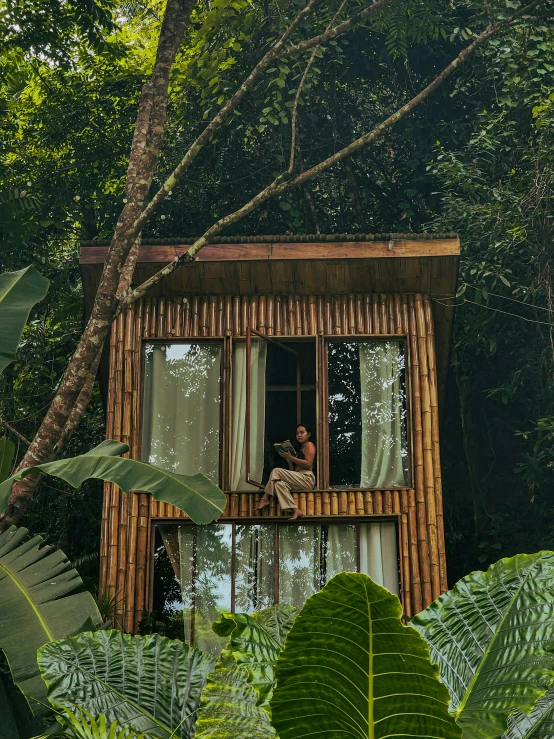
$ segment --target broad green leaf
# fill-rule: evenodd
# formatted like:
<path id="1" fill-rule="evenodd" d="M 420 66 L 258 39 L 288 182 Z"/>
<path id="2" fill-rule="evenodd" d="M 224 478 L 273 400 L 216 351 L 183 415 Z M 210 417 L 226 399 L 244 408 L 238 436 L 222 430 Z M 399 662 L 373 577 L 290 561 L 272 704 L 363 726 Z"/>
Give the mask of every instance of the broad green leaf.
<path id="1" fill-rule="evenodd" d="M 39 536 L 28 539 L 28 529 L 12 527 L 0 535 L 0 648 L 6 655 L 14 681 L 27 697 L 35 714 L 41 715 L 48 711 L 45 686 L 39 674 L 36 658 L 37 650 L 43 645 L 65 636 L 76 634 L 84 628 L 99 625 L 101 620 L 92 596 L 88 592 L 74 593 L 83 583 L 77 572 L 73 569 L 62 551 L 43 545 L 43 539 Z"/>
<path id="2" fill-rule="evenodd" d="M 363 574 L 341 573 L 330 580 L 322 590 L 308 599 L 296 619 L 275 668 L 277 683 L 271 705 L 273 723 L 281 739 L 298 739 L 302 737 L 354 737 L 358 739 L 410 738 L 457 739 L 462 733 L 448 712 L 449 692 L 439 680 L 437 667 L 431 664 L 427 645 L 415 630 L 401 623 L 402 610 L 398 598 Z"/>
<path id="3" fill-rule="evenodd" d="M 37 471 L 59 477 L 77 489 L 86 479 L 92 478 L 110 481 L 118 485 L 124 492 L 137 491 L 145 491 L 151 493 L 157 500 L 172 504 L 187 513 L 196 524 L 209 523 L 220 516 L 225 506 L 225 495 L 203 473 L 191 476 L 174 474 L 147 463 L 117 456 L 128 451 L 128 445 L 111 440 L 106 440 L 88 452 L 77 457 L 50 462 L 23 469 L 0 484 L 0 514 L 6 509 L 13 484 L 33 471 Z"/>
<path id="4" fill-rule="evenodd" d="M 168 639 L 155 634 L 143 637 L 127 635 L 115 630 L 106 630 L 82 634 L 47 645 L 40 650 L 38 658 L 41 674 L 48 687 L 48 698 L 56 708 L 84 708 L 94 715 L 104 714 L 109 722 L 116 721 L 120 726 L 151 734 L 162 739 L 176 738 L 187 739 L 192 736 L 201 694 L 207 675 L 214 668 L 215 658 L 189 646 L 184 642 Z"/>
<path id="5" fill-rule="evenodd" d="M 246 669 L 249 682 L 259 695 L 257 705 L 268 708 L 274 685 L 274 667 L 297 613 L 297 609 L 290 605 L 280 604 L 250 615 L 242 614 L 225 614 L 211 626 L 219 636 L 231 636 L 229 646 L 238 665 Z"/>
<path id="6" fill-rule="evenodd" d="M 229 739 L 233 737 L 248 739 L 269 739 L 278 737 L 271 724 L 267 711 L 257 705 L 258 695 L 252 686 L 248 684 L 248 675 L 246 670 L 238 666 L 230 648 L 225 648 L 215 670 L 210 674 L 201 696 L 201 705 L 196 726 L 195 735 L 196 739 Z"/>
<path id="7" fill-rule="evenodd" d="M 119 727 L 116 721 L 109 723 L 103 713 L 95 717 L 85 709 L 77 708 L 75 712 L 62 708 L 57 714 L 58 720 L 63 727 L 53 735 L 49 734 L 35 739 L 45 739 L 49 736 L 58 739 L 148 739 L 144 733 L 139 734 L 129 728 Z"/>
<path id="8" fill-rule="evenodd" d="M 0 483 L 7 479 L 10 474 L 15 453 L 15 444 L 7 437 L 2 437 L 0 440 Z"/>
<path id="9" fill-rule="evenodd" d="M 432 660 L 438 663 L 442 679 L 452 695 L 451 710 L 468 739 L 491 739 L 502 736 L 508 730 L 508 716 L 516 710 L 529 714 L 537 700 L 546 692 L 554 677 L 554 632 L 551 627 L 554 616 L 554 552 L 543 552 L 532 555 L 521 555 L 498 561 L 485 572 L 475 572 L 460 580 L 454 588 L 441 596 L 410 622 L 429 643 Z"/>
<path id="10" fill-rule="evenodd" d="M 15 358 L 18 345 L 26 322 L 33 306 L 45 297 L 49 286 L 49 281 L 40 274 L 32 265 L 19 271 L 0 274 L 0 374 Z"/>
<path id="11" fill-rule="evenodd" d="M 9 674 L 0 672 L 0 739 L 26 739 L 45 730 L 44 722 L 33 716 L 31 711 L 23 695 L 14 685 Z"/>
<path id="12" fill-rule="evenodd" d="M 530 714 L 526 715 L 521 712 L 512 715 L 509 719 L 509 730 L 503 735 L 503 739 L 551 739 L 554 735 L 554 688 L 552 685 L 547 693 L 538 700 Z"/>

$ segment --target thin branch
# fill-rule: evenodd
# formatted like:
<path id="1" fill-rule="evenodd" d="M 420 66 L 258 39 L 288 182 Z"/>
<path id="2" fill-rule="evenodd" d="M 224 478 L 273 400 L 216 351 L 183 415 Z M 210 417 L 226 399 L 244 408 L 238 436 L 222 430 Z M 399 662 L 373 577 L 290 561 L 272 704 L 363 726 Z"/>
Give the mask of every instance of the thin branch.
<path id="1" fill-rule="evenodd" d="M 297 123 L 297 112 L 299 101 L 301 95 L 309 72 L 321 46 L 319 43 L 314 49 L 307 64 L 299 84 L 295 97 L 291 120 L 291 141 L 290 158 L 288 172 L 292 174 L 294 167 L 296 145 Z M 326 33 L 333 27 L 336 20 L 344 7 L 346 0 L 343 0 L 339 8 L 326 28 Z"/>
<path id="2" fill-rule="evenodd" d="M 19 432 L 6 421 L 4 419 L 0 419 L 0 424 L 6 427 L 11 433 L 28 446 L 32 443 L 27 439 Z"/>
<path id="3" fill-rule="evenodd" d="M 133 234 L 138 234 L 155 211 L 175 186 L 217 129 L 239 105 L 247 94 L 272 64 L 278 60 L 303 53 L 315 46 L 319 46 L 337 36 L 348 31 L 371 13 L 393 2 L 393 0 L 377 0 L 362 11 L 333 29 L 329 29 L 308 41 L 296 45 L 284 46 L 297 26 L 311 11 L 315 6 L 318 0 L 309 0 L 308 4 L 302 9 L 273 48 L 264 55 L 239 88 L 223 106 L 189 148 L 181 161 L 157 192 L 142 212 L 133 227 Z"/>
<path id="4" fill-rule="evenodd" d="M 143 296 L 153 287 L 184 263 L 196 260 L 198 252 L 217 234 L 225 228 L 241 220 L 267 200 L 307 181 L 318 176 L 342 160 L 376 140 L 401 119 L 411 112 L 433 92 L 482 45 L 491 37 L 539 4 L 543 0 L 533 0 L 509 18 L 499 22 L 482 33 L 467 47 L 426 87 L 408 102 L 371 131 L 313 167 L 292 178 L 287 179 L 287 173 L 282 174 L 239 209 L 216 222 L 185 252 L 177 257 L 130 293 L 126 297 L 121 303 L 119 310 L 124 309 Z"/>

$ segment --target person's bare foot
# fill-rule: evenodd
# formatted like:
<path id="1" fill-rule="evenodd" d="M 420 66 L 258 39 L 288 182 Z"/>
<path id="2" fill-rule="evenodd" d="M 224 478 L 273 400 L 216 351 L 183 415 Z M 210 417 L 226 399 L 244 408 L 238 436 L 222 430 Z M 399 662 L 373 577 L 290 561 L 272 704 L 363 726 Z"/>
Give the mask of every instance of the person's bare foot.
<path id="1" fill-rule="evenodd" d="M 292 521 L 299 519 L 304 515 L 301 509 L 299 508 L 295 508 L 294 511 L 293 515 L 287 520 Z"/>
<path id="2" fill-rule="evenodd" d="M 270 503 L 269 497 L 267 495 L 263 495 L 258 504 L 254 507 L 254 511 L 260 510 L 269 505 Z"/>

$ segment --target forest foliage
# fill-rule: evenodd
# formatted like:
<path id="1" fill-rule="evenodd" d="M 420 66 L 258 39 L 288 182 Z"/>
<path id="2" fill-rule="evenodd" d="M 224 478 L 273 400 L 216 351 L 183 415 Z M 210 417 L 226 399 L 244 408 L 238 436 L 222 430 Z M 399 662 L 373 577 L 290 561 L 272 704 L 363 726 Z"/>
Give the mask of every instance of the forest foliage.
<path id="1" fill-rule="evenodd" d="M 506 555 L 552 546 L 554 508 L 550 496 L 554 466 L 554 350 L 552 280 L 552 126 L 554 122 L 554 25 L 550 3 L 542 2 L 535 18 L 521 21 L 489 41 L 435 93 L 375 143 L 311 181 L 267 202 L 227 233 L 367 233 L 436 230 L 460 233 L 462 256 L 451 371 L 442 427 L 445 509 L 451 579 Z M 0 418 L 18 432 L 19 457 L 34 434 L 82 330 L 85 320 L 78 264 L 78 241 L 111 237 L 122 203 L 129 149 L 141 88 L 151 71 L 163 8 L 159 0 L 63 2 L 36 1 L 12 6 L 0 16 L 3 41 L 0 63 L 0 259 L 2 270 L 17 270 L 33 262 L 52 283 L 48 297 L 33 313 L 15 363 L 5 372 L 0 389 Z M 317 52 L 299 101 L 296 158 L 307 168 L 372 128 L 421 89 L 486 25 L 488 12 L 496 19 L 522 7 L 518 0 L 475 3 L 470 0 L 402 0 Z M 308 57 L 300 56 L 271 68 L 229 121 L 216 133 L 144 231 L 144 237 L 195 236 L 246 201 L 288 165 L 294 97 Z M 165 148 L 152 189 L 157 189 L 182 156 L 183 143 L 189 142 L 279 35 L 301 3 L 263 0 L 197 2 L 172 74 Z M 90 481 L 77 491 L 46 479 L 24 522 L 76 557 L 97 552 L 101 490 Z M 67 446 L 67 457 L 84 451 L 103 438 L 103 404 L 97 388 L 85 419 Z M 321 16 L 339 10 L 339 2 L 324 3 Z M 350 11 L 363 3 L 346 0 Z"/>

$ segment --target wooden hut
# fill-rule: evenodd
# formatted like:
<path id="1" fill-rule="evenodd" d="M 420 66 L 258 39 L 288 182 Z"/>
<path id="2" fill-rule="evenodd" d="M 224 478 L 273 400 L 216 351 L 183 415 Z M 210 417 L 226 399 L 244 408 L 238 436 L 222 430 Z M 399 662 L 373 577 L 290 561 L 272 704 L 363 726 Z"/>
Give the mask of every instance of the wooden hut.
<path id="1" fill-rule="evenodd" d="M 226 492 L 227 506 L 218 523 L 197 528 L 178 510 L 141 493 L 126 495 L 110 484 L 105 485 L 101 548 L 101 588 L 115 599 L 120 627 L 133 633 L 145 612 L 159 611 L 183 620 L 188 638 L 210 649 L 209 620 L 218 610 L 249 611 L 282 601 L 299 605 L 335 572 L 345 569 L 364 571 L 400 595 L 406 615 L 417 613 L 447 588 L 440 461 L 439 415 L 446 384 L 460 241 L 452 234 L 337 235 L 220 238 L 200 252 L 199 260 L 176 271 L 115 322 L 101 372 L 107 395 L 107 436 L 128 443 L 132 456 L 187 474 L 203 471 Z M 293 436 L 297 421 L 312 427 L 317 448 L 316 488 L 292 494 L 305 515 L 298 524 L 287 524 L 288 515 L 273 504 L 259 513 L 253 510 L 272 464 L 273 443 Z M 191 239 L 143 240 L 134 279 L 137 285 L 187 248 Z M 84 242 L 80 258 L 86 301 L 92 302 L 108 248 L 105 242 Z"/>

